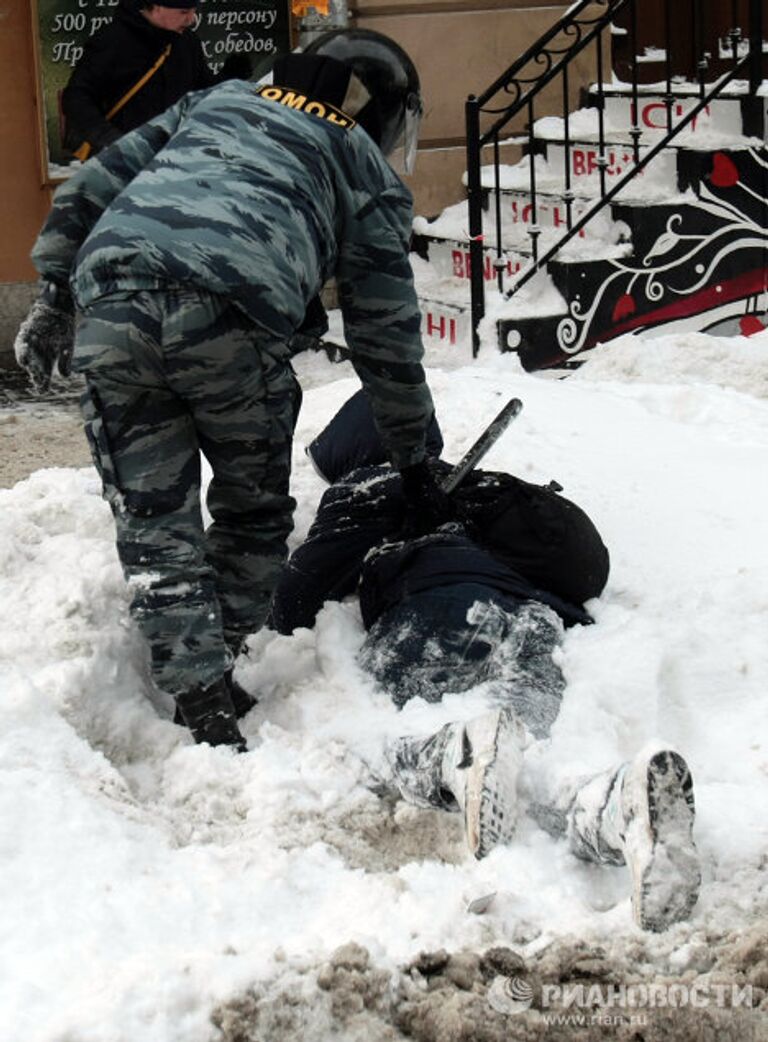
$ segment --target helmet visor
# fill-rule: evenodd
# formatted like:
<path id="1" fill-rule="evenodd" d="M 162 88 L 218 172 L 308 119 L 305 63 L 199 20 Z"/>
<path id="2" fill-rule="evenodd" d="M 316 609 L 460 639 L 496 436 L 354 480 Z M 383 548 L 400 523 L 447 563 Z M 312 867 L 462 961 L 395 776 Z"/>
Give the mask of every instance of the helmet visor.
<path id="1" fill-rule="evenodd" d="M 418 145 L 419 131 L 423 108 L 420 96 L 416 93 L 409 93 L 406 100 L 404 125 L 402 143 L 403 154 L 402 158 L 404 174 L 408 175 L 412 174 L 415 168 Z"/>

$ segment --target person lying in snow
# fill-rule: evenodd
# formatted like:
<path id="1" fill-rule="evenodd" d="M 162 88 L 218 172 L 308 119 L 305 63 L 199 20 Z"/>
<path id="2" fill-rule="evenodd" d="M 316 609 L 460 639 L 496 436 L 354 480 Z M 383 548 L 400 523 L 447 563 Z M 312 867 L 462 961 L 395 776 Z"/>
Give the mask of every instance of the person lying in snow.
<path id="1" fill-rule="evenodd" d="M 366 637 L 358 660 L 401 708 L 412 697 L 438 702 L 444 694 L 483 685 L 493 710 L 466 722 L 453 722 L 425 738 L 404 737 L 389 745 L 374 772 L 413 804 L 462 812 L 468 845 L 478 859 L 513 837 L 524 746 L 547 737 L 559 711 L 566 680 L 553 656 L 567 627 L 592 623 L 582 604 L 602 593 L 609 571 L 609 554 L 594 524 L 580 508 L 559 494 L 560 485 L 536 486 L 504 473 L 474 471 L 452 495 L 460 522 L 446 524 L 429 534 L 409 538 L 409 508 L 398 473 L 387 465 L 365 394 L 358 392 L 307 449 L 315 468 L 330 484 L 306 539 L 286 563 L 272 599 L 270 626 L 284 635 L 312 625 L 325 600 L 339 600 L 358 589 Z M 528 813 L 553 835 L 567 835 L 573 853 L 586 860 L 630 867 L 634 918 L 643 929 L 660 930 L 688 916 L 697 898 L 701 877 L 692 836 L 694 805 L 691 773 L 679 752 L 656 746 L 615 769 L 587 778 L 582 776 L 551 793 L 546 778 L 528 778 Z M 443 448 L 439 429 L 434 419 L 427 438 L 437 481 L 452 468 L 435 458 Z"/>

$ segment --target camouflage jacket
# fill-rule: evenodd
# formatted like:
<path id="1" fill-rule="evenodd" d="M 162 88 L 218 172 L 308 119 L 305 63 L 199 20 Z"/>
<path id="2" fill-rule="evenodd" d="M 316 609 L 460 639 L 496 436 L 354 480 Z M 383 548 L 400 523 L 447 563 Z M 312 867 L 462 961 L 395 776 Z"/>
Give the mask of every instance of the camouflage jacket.
<path id="1" fill-rule="evenodd" d="M 363 129 L 337 109 L 284 90 L 234 81 L 185 97 L 165 113 L 130 133 L 89 161 L 56 194 L 53 208 L 33 249 L 32 258 L 42 277 L 70 285 L 80 309 L 109 294 L 182 283 L 228 297 L 258 325 L 285 341 L 301 323 L 307 305 L 329 277 L 335 276 L 353 364 L 370 397 L 381 433 L 396 467 L 420 461 L 424 454 L 424 432 L 434 409 L 421 364 L 420 318 L 408 255 L 412 213 L 411 195 Z"/>

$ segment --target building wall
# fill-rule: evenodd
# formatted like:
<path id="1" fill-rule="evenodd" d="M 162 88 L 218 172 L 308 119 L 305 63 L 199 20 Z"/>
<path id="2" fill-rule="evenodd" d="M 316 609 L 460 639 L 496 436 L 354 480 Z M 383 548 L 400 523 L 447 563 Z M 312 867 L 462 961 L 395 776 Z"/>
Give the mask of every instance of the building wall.
<path id="1" fill-rule="evenodd" d="M 30 0 L 0 0 L 0 354 L 9 348 L 19 321 L 25 312 L 31 298 L 30 282 L 37 277 L 29 260 L 29 252 L 50 204 L 51 189 L 42 183 L 42 169 L 35 92 L 34 53 L 32 43 Z"/>
<path id="2" fill-rule="evenodd" d="M 409 180 L 414 196 L 416 213 L 434 216 L 446 206 L 465 197 L 461 179 L 465 169 L 465 100 L 470 93 L 480 94 L 567 11 L 569 5 L 553 5 L 545 0 L 402 0 L 360 0 L 350 12 L 355 25 L 384 32 L 399 42 L 412 58 L 420 74 L 425 107 L 418 161 L 413 177 Z M 594 58 L 590 49 L 576 60 L 570 79 L 572 108 L 577 104 L 579 88 L 592 80 Z M 544 92 L 536 108 L 535 117 L 562 112 L 558 85 Z M 502 153 L 502 161 L 513 163 L 521 157 L 521 145 L 508 145 Z M 510 136 L 520 135 L 525 127 L 522 119 L 510 126 Z"/>

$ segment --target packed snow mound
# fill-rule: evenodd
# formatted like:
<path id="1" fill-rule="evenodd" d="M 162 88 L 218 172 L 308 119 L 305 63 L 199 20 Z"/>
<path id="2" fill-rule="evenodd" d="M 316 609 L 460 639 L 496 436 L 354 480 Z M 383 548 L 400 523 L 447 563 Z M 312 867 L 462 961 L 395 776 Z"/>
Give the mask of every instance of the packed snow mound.
<path id="1" fill-rule="evenodd" d="M 33 1042 L 209 1042 L 252 1036 L 215 1029 L 210 1016 L 248 995 L 284 995 L 267 1017 L 270 1039 L 290 1041 L 291 980 L 334 998 L 335 971 L 322 972 L 335 950 L 353 943 L 369 954 L 371 978 L 349 1008 L 389 1001 L 383 982 L 424 952 L 480 952 L 501 944 L 528 960 L 568 937 L 614 953 L 620 977 L 632 963 L 640 935 L 631 921 L 627 870 L 581 863 L 523 814 L 515 842 L 478 863 L 466 854 L 458 815 L 418 809 L 373 795 L 370 770 L 385 738 L 426 733 L 485 709 L 482 692 L 448 695 L 439 706 L 413 702 L 399 712 L 362 672 L 355 658 L 364 633 L 355 601 L 325 606 L 313 631 L 255 636 L 237 678 L 260 698 L 242 726 L 252 748 L 246 756 L 194 745 L 171 720 L 171 705 L 149 685 L 144 648 L 128 616 L 128 598 L 115 552 L 111 517 L 92 470 L 47 469 L 0 493 L 0 942 L 5 969 L 0 984 L 3 1038 Z M 568 688 L 550 743 L 526 751 L 532 762 L 557 777 L 603 770 L 633 756 L 644 743 L 662 738 L 680 748 L 693 770 L 704 886 L 690 922 L 641 941 L 654 972 L 702 972 L 702 952 L 763 918 L 768 908 L 765 692 L 768 687 L 768 543 L 765 539 L 768 404 L 718 387 L 674 388 L 578 380 L 550 381 L 523 374 L 513 356 L 499 356 L 456 371 L 429 373 L 449 459 L 458 459 L 509 396 L 522 397 L 525 411 L 490 453 L 486 465 L 543 482 L 555 477 L 594 518 L 613 556 L 610 585 L 591 609 L 597 625 L 570 629 L 561 652 Z M 346 379 L 307 392 L 296 436 L 292 485 L 299 504 L 294 542 L 304 535 L 323 489 L 303 449 L 358 385 Z M 415 1038 L 441 1038 L 438 1003 L 412 1013 Z M 378 1037 L 398 1037 L 388 1005 Z M 680 408 L 681 393 L 694 394 L 696 408 Z M 492 893 L 479 915 L 467 907 Z"/>
<path id="2" fill-rule="evenodd" d="M 662 336 L 654 339 L 627 334 L 600 346 L 585 356 L 585 363 L 572 375 L 575 380 L 638 382 L 673 385 L 710 384 L 739 391 L 761 399 L 768 399 L 768 330 L 749 336 L 719 338 L 702 333 L 691 333 Z"/>
<path id="3" fill-rule="evenodd" d="M 480 951 L 425 951 L 393 974 L 374 964 L 367 949 L 353 943 L 339 947 L 319 970 L 302 968 L 269 986 L 258 985 L 214 1010 L 212 1018 L 221 1035 L 217 1042 L 260 1042 L 264 1039 L 300 1039 L 304 1042 L 380 1042 L 564 1042 L 603 1042 L 608 1037 L 619 1042 L 690 1042 L 694 1039 L 715 1039 L 719 1042 L 764 1042 L 768 1005 L 761 982 L 768 980 L 767 930 L 764 924 L 737 938 L 708 934 L 707 943 L 698 943 L 684 976 L 670 969 L 660 981 L 658 961 L 639 937 L 621 950 L 591 945 L 573 937 L 534 952 L 526 959 L 509 946 L 493 946 Z"/>

